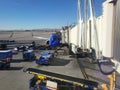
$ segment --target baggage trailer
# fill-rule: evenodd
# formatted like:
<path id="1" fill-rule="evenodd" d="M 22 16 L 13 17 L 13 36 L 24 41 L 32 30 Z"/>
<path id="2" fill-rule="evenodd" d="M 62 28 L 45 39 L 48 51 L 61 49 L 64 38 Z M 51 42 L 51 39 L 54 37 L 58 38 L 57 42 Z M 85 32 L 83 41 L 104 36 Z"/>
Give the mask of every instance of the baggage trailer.
<path id="1" fill-rule="evenodd" d="M 10 66 L 10 64 L 12 60 L 12 51 L 10 50 L 0 50 L 0 68 L 9 68 Z"/>
<path id="2" fill-rule="evenodd" d="M 40 90 L 38 89 L 43 90 L 97 90 L 98 86 L 98 83 L 93 81 L 82 79 L 69 76 L 59 74 L 46 71 L 36 69 L 32 68 L 29 68 L 25 70 L 27 73 L 34 74 L 34 76 L 31 80 L 30 78 L 29 87 L 29 88 L 33 90 Z"/>
<path id="3" fill-rule="evenodd" d="M 51 62 L 54 58 L 54 53 L 48 52 L 50 51 L 46 51 L 42 53 L 40 57 L 41 58 L 36 59 L 36 64 L 43 64 L 47 65 L 50 64 L 50 60 Z"/>
<path id="4" fill-rule="evenodd" d="M 34 60 L 35 59 L 35 55 L 33 50 L 27 50 L 23 52 L 23 59 L 26 60 Z"/>

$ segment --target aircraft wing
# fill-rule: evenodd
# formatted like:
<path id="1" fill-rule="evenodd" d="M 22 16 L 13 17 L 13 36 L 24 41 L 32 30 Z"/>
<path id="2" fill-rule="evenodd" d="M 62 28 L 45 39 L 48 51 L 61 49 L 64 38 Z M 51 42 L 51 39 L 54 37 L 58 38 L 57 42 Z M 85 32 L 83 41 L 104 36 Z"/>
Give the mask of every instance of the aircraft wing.
<path id="1" fill-rule="evenodd" d="M 42 37 L 38 36 L 33 36 L 33 38 L 41 39 L 45 40 L 49 40 L 49 38 Z"/>

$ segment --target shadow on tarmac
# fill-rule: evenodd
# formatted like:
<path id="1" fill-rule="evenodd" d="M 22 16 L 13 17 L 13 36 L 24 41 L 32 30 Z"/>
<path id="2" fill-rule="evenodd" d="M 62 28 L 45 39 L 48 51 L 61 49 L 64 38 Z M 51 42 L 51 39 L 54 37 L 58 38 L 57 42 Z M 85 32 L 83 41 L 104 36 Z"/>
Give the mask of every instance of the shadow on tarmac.
<path id="1" fill-rule="evenodd" d="M 78 60 L 77 61 L 79 65 L 81 63 L 82 64 L 84 68 L 90 69 L 95 71 L 99 71 L 99 68 L 95 66 L 97 65 L 90 63 L 90 61 L 86 58 L 81 58 Z"/>
<path id="2" fill-rule="evenodd" d="M 14 59 L 13 58 L 12 63 L 16 63 L 27 62 L 31 62 L 35 60 L 30 60 L 18 59 Z"/>
<path id="3" fill-rule="evenodd" d="M 58 58 L 53 58 L 55 59 L 51 61 L 50 64 L 46 65 L 42 64 L 37 64 L 37 67 L 46 66 L 64 66 L 70 63 L 71 60 L 62 59 Z"/>
<path id="4" fill-rule="evenodd" d="M 0 70 L 11 70 L 9 71 L 14 70 L 20 70 L 24 68 L 22 67 L 11 67 L 9 68 L 1 68 Z"/>
<path id="5" fill-rule="evenodd" d="M 62 59 L 58 58 L 54 58 L 54 60 L 50 62 L 50 66 L 64 66 L 70 63 L 71 60 Z"/>

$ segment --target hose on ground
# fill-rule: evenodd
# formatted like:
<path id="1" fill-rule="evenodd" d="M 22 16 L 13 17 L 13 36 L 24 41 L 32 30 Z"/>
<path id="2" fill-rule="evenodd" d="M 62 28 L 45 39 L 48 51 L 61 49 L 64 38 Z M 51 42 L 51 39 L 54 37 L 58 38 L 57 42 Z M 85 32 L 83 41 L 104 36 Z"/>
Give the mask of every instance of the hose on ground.
<path id="1" fill-rule="evenodd" d="M 100 62 L 100 60 L 97 60 L 97 63 L 100 70 L 102 74 L 107 75 L 113 74 L 112 73 L 116 70 L 114 69 L 108 72 L 105 72 L 102 68 L 102 64 L 105 62 Z"/>

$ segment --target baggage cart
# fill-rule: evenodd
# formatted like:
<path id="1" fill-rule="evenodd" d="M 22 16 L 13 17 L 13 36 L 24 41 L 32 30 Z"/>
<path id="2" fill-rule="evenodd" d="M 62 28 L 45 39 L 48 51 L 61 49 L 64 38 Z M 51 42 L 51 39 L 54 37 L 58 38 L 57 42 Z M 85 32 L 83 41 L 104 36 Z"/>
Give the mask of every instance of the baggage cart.
<path id="1" fill-rule="evenodd" d="M 12 55 L 13 55 L 11 50 L 0 50 L 0 68 L 9 68 L 10 66 L 10 64 L 12 60 Z"/>
<path id="2" fill-rule="evenodd" d="M 23 59 L 26 60 L 34 60 L 35 59 L 35 55 L 33 50 L 27 50 L 23 52 Z"/>

